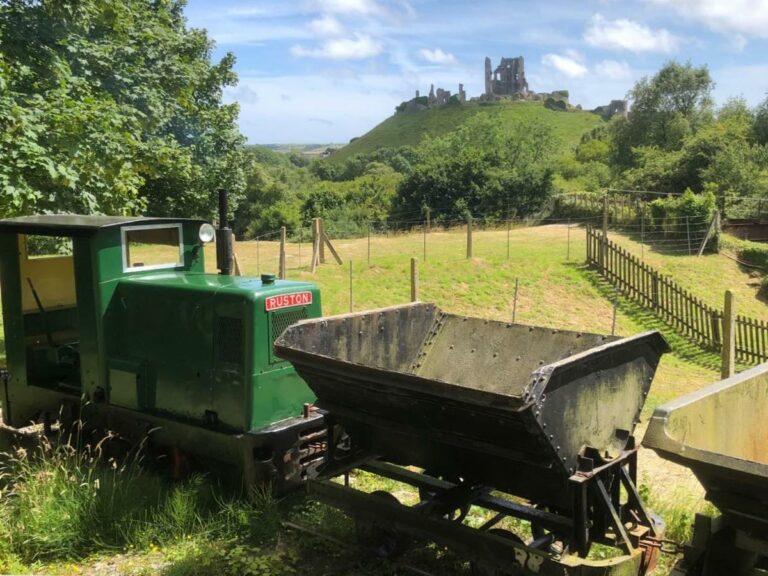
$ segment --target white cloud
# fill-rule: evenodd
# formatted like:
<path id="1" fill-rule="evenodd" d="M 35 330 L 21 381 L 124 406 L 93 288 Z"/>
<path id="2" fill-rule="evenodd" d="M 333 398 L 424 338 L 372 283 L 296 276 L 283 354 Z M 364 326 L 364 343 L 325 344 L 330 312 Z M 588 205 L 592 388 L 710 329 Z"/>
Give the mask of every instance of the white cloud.
<path id="1" fill-rule="evenodd" d="M 741 52 L 747 47 L 748 41 L 746 37 L 740 34 L 736 34 L 731 37 L 731 45 L 733 49 L 737 52 Z"/>
<path id="2" fill-rule="evenodd" d="M 713 30 L 724 33 L 733 33 L 762 38 L 768 38 L 768 3 L 764 0 L 645 0 L 651 3 L 661 6 L 669 6 L 684 16 L 704 23 Z"/>
<path id="3" fill-rule="evenodd" d="M 430 63 L 443 65 L 448 64 L 456 64 L 456 59 L 453 54 L 445 52 L 439 48 L 433 50 L 427 49 L 421 49 L 419 52 L 420 57 Z"/>
<path id="4" fill-rule="evenodd" d="M 591 25 L 584 34 L 585 41 L 592 46 L 612 50 L 627 50 L 635 52 L 659 52 L 668 53 L 676 50 L 681 40 L 665 29 L 654 30 L 640 23 L 627 19 L 621 19 L 609 21 L 599 14 L 593 17 Z"/>
<path id="5" fill-rule="evenodd" d="M 320 58 L 336 60 L 361 59 L 369 58 L 377 55 L 382 52 L 383 47 L 380 43 L 369 36 L 364 34 L 356 33 L 354 39 L 336 39 L 325 42 L 321 47 L 315 48 L 307 48 L 301 45 L 296 45 L 291 48 L 291 54 L 297 57 L 303 57 Z"/>
<path id="6" fill-rule="evenodd" d="M 359 136 L 392 114 L 396 104 L 412 95 L 412 91 L 392 92 L 392 86 L 403 86 L 402 77 L 390 74 L 374 74 L 345 77 L 333 74 L 328 70 L 317 70 L 313 75 L 277 76 L 266 77 L 241 75 L 240 84 L 259 94 L 258 102 L 240 101 L 239 126 L 251 143 L 344 142 L 355 136 Z M 237 100 L 235 89 L 227 88 L 224 95 L 227 101 Z M 290 101 L 283 98 L 287 94 L 291 94 Z M 345 102 L 344 106 L 338 106 L 341 101 Z M 311 90 L 306 89 L 307 85 L 312 86 Z"/>
<path id="7" fill-rule="evenodd" d="M 399 0 L 399 4 L 405 15 L 410 18 L 416 17 L 417 13 L 411 3 L 407 0 Z"/>
<path id="8" fill-rule="evenodd" d="M 588 68 L 577 59 L 577 54 L 570 50 L 567 55 L 551 54 L 547 54 L 542 57 L 542 64 L 553 68 L 559 72 L 571 78 L 576 78 L 584 76 L 588 73 Z"/>
<path id="9" fill-rule="evenodd" d="M 625 61 L 604 60 L 595 65 L 594 70 L 597 75 L 614 80 L 621 80 L 629 78 L 633 75 L 630 67 Z"/>
<path id="10" fill-rule="evenodd" d="M 259 98 L 258 93 L 251 87 L 247 85 L 239 85 L 229 89 L 229 93 L 232 99 L 242 102 L 257 102 Z"/>
<path id="11" fill-rule="evenodd" d="M 279 40 L 294 40 L 312 37 L 302 26 L 252 24 L 248 25 L 239 23 L 235 24 L 230 21 L 208 26 L 208 33 L 219 45 L 234 45 L 257 44 Z"/>
<path id="12" fill-rule="evenodd" d="M 344 33 L 344 29 L 340 22 L 337 19 L 330 15 L 325 15 L 310 22 L 309 25 L 310 29 L 316 34 L 320 36 L 338 36 Z"/>
<path id="13" fill-rule="evenodd" d="M 245 7 L 234 7 L 226 10 L 226 14 L 228 15 L 240 17 L 262 17 L 271 16 L 272 14 L 267 8 L 261 7 L 247 6 Z"/>
<path id="14" fill-rule="evenodd" d="M 315 4 L 322 12 L 346 14 L 355 13 L 370 15 L 380 14 L 384 12 L 383 8 L 373 0 L 316 0 Z"/>

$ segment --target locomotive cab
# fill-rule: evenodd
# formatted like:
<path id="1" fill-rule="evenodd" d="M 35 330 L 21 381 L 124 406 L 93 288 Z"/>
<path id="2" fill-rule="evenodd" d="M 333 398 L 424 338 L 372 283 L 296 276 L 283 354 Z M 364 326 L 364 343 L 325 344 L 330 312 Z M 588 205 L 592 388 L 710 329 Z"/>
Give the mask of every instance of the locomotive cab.
<path id="1" fill-rule="evenodd" d="M 62 409 L 90 425 L 139 439 L 150 430 L 159 444 L 236 464 L 256 480 L 267 479 L 279 483 L 299 479 L 303 468 L 284 453 L 299 454 L 303 438 L 314 438 L 313 429 L 321 428 L 318 415 L 301 413 L 315 397 L 290 364 L 273 355 L 272 343 L 294 321 L 320 316 L 320 293 L 313 284 L 277 280 L 271 275 L 254 278 L 205 273 L 204 222 L 184 219 L 62 215 L 46 215 L 0 220 L 0 278 L 8 373 L 0 391 L 3 422 L 15 428 L 58 419 Z"/>

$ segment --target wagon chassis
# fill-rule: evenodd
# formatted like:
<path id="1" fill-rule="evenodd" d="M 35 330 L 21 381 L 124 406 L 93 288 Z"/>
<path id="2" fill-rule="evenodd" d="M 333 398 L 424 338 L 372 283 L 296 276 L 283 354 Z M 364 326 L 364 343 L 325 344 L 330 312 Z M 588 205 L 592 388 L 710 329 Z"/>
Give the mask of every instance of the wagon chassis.
<path id="1" fill-rule="evenodd" d="M 653 569 L 659 551 L 661 527 L 644 505 L 636 488 L 637 449 L 632 442 L 617 458 L 606 460 L 590 449 L 585 449 L 579 460 L 579 470 L 569 478 L 567 488 L 574 504 L 571 514 L 552 512 L 510 499 L 490 487 L 466 481 L 451 482 L 383 460 L 376 455 L 361 451 L 330 449 L 317 477 L 309 481 L 307 488 L 310 495 L 345 512 L 353 518 L 358 526 L 374 527 L 380 535 L 394 540 L 390 553 L 407 538 L 438 543 L 452 549 L 490 574 L 536 574 L 598 576 L 633 574 L 642 575 Z M 381 493 L 367 493 L 350 486 L 350 472 L 362 471 L 418 488 L 422 501 L 412 506 L 402 505 L 393 497 L 383 498 Z M 525 542 L 491 531 L 504 517 L 529 521 L 536 536 Z M 620 549 L 624 554 L 609 560 L 594 560 L 586 557 L 593 542 Z M 495 514 L 477 529 L 462 523 L 471 505 Z M 382 556 L 382 549 L 377 543 L 372 547 Z"/>

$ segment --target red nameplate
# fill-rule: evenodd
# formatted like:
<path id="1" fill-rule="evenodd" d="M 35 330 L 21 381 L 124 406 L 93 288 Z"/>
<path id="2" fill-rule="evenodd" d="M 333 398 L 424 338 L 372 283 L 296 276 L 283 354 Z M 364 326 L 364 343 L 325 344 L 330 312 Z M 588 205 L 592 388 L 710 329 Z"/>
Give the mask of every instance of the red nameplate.
<path id="1" fill-rule="evenodd" d="M 312 304 L 313 300 L 312 293 L 307 291 L 308 292 L 302 292 L 280 295 L 273 296 L 265 298 L 265 307 L 266 311 L 272 311 L 278 309 Z"/>

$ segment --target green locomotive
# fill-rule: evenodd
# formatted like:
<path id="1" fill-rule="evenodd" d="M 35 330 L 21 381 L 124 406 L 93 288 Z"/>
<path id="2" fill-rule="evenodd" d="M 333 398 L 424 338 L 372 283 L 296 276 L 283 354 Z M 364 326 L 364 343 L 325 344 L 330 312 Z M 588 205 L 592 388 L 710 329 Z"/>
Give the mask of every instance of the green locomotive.
<path id="1" fill-rule="evenodd" d="M 0 220 L 0 279 L 8 371 L 0 386 L 0 400 L 5 427 L 17 428 L 69 418 L 137 440 L 151 431 L 152 442 L 174 448 L 174 454 L 192 454 L 237 466 L 249 482 L 270 481 L 280 490 L 298 482 L 323 445 L 322 417 L 307 408 L 315 397 L 291 365 L 273 354 L 272 343 L 292 322 L 321 315 L 320 293 L 314 284 L 277 280 L 269 274 L 258 278 L 231 276 L 231 233 L 225 225 L 216 232 L 210 224 L 189 219 L 59 215 L 43 215 Z M 203 244 L 215 235 L 219 238 L 217 253 L 221 274 L 205 273 Z"/>

